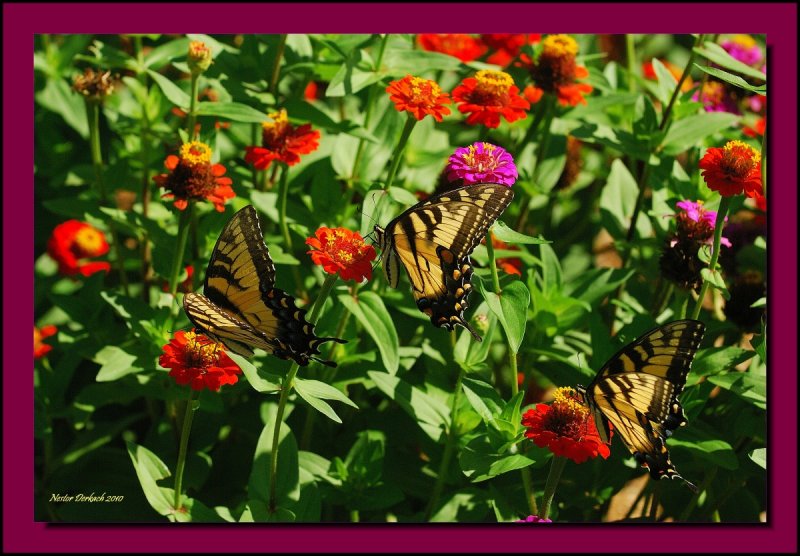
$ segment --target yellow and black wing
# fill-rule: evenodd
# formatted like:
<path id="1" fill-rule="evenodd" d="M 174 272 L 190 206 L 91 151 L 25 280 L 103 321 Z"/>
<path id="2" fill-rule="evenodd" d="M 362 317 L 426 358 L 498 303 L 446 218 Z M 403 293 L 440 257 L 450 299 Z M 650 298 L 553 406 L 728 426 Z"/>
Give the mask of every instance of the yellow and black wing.
<path id="1" fill-rule="evenodd" d="M 251 347 L 260 348 L 280 358 L 291 359 L 304 367 L 312 359 L 334 367 L 334 362 L 318 359 L 320 344 L 327 341 L 345 342 L 337 338 L 320 338 L 315 335 L 313 325 L 305 320 L 305 310 L 297 308 L 293 297 L 275 287 L 275 269 L 264 241 L 256 211 L 252 206 L 247 206 L 236 213 L 222 231 L 217 241 L 207 268 L 204 285 L 204 294 L 187 294 L 184 298 L 184 309 L 194 325 L 235 352 L 248 357 L 253 355 Z"/>
<path id="2" fill-rule="evenodd" d="M 674 430 L 686 423 L 686 418 L 679 400 L 693 359 L 703 337 L 705 325 L 697 320 L 678 320 L 653 329 L 623 348 L 608 361 L 585 390 L 584 397 L 591 410 L 601 439 L 609 443 L 609 421 L 639 464 L 647 468 L 654 479 L 666 477 L 683 479 L 693 490 L 693 485 L 680 476 L 672 463 L 665 442 Z"/>
<path id="3" fill-rule="evenodd" d="M 397 287 L 400 265 L 404 268 L 411 282 L 413 294 L 419 309 L 431 318 L 432 324 L 452 330 L 456 324 L 465 327 L 479 342 L 481 338 L 464 319 L 464 310 L 468 307 L 467 298 L 472 288 L 470 281 L 473 271 L 469 256 L 491 226 L 510 204 L 513 194 L 510 187 L 497 184 L 477 184 L 445 192 L 427 199 L 411 207 L 390 222 L 385 228 L 375 227 L 382 252 L 383 269 L 388 282 L 393 287 Z"/>

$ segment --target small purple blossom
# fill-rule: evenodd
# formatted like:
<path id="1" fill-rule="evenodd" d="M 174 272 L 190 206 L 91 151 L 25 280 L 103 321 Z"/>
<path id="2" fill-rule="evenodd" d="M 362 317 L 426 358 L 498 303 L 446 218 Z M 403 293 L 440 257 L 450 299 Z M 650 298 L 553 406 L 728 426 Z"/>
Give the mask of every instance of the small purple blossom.
<path id="1" fill-rule="evenodd" d="M 702 103 L 706 112 L 726 112 L 734 114 L 741 114 L 734 96 L 733 97 L 728 91 L 723 83 L 715 81 L 708 81 L 703 85 L 702 92 L 702 96 L 699 90 L 694 93 L 692 100 L 697 101 Z"/>
<path id="2" fill-rule="evenodd" d="M 476 142 L 469 146 L 459 148 L 449 157 L 448 164 L 445 170 L 447 180 L 452 183 L 457 180 L 462 180 L 464 185 L 470 185 L 480 183 L 496 183 L 511 187 L 519 175 L 511 155 L 504 148 L 485 142 Z"/>
<path id="3" fill-rule="evenodd" d="M 752 37 L 748 35 L 736 35 L 730 39 L 722 41 L 721 46 L 735 59 L 747 65 L 757 65 L 763 58 L 763 54 L 761 49 Z"/>
<path id="4" fill-rule="evenodd" d="M 552 520 L 545 518 L 541 518 L 537 516 L 533 515 L 528 515 L 525 519 L 517 520 L 516 523 L 552 523 Z"/>
<path id="5" fill-rule="evenodd" d="M 702 201 L 696 201 L 685 200 L 680 201 L 676 204 L 677 208 L 682 209 L 683 212 L 677 214 L 679 224 L 679 228 L 691 229 L 691 226 L 686 226 L 686 219 L 690 220 L 695 223 L 699 224 L 696 230 L 692 230 L 693 234 L 699 238 L 705 235 L 708 236 L 703 243 L 713 244 L 713 234 L 716 224 L 717 212 L 708 210 L 704 207 Z M 720 244 L 727 247 L 732 247 L 731 243 L 726 237 L 721 237 Z M 701 230 L 707 229 L 705 233 Z M 682 221 L 685 225 L 680 225 Z M 728 220 L 726 216 L 725 223 Z"/>

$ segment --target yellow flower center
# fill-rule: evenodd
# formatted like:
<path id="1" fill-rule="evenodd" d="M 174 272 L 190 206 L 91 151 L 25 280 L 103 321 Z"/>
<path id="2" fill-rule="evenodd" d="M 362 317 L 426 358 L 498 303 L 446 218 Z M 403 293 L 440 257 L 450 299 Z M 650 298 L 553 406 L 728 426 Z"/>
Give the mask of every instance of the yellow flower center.
<path id="1" fill-rule="evenodd" d="M 349 263 L 353 258 L 353 254 L 341 249 L 337 252 L 337 257 L 339 261 L 345 263 Z"/>
<path id="2" fill-rule="evenodd" d="M 748 49 L 752 48 L 756 45 L 756 41 L 749 35 L 743 34 L 738 34 L 731 38 L 733 42 L 743 47 Z"/>
<path id="3" fill-rule="evenodd" d="M 210 55 L 210 49 L 201 41 L 191 41 L 189 45 L 189 56 L 196 58 L 203 58 Z"/>
<path id="4" fill-rule="evenodd" d="M 578 46 L 576 41 L 568 35 L 562 34 L 558 34 L 554 35 L 549 35 L 542 41 L 543 52 L 550 56 L 556 57 L 560 57 L 568 55 L 574 57 L 578 52 Z"/>
<path id="5" fill-rule="evenodd" d="M 185 334 L 186 342 L 186 364 L 190 367 L 204 369 L 216 362 L 217 358 L 217 349 L 218 345 L 214 342 L 208 341 L 202 342 L 197 336 L 196 332 L 188 332 Z"/>
<path id="6" fill-rule="evenodd" d="M 78 230 L 75 235 L 75 242 L 80 249 L 91 256 L 92 253 L 96 253 L 101 250 L 103 243 L 103 235 L 96 229 L 87 226 Z"/>
<path id="7" fill-rule="evenodd" d="M 262 123 L 263 129 L 269 131 L 277 128 L 281 128 L 288 124 L 288 115 L 286 109 L 281 109 L 281 110 L 274 112 L 268 114 L 272 121 L 266 121 Z"/>
<path id="8" fill-rule="evenodd" d="M 553 395 L 554 402 L 553 403 L 559 407 L 560 412 L 566 412 L 575 414 L 576 418 L 584 418 L 588 412 L 588 409 L 579 400 L 577 392 L 572 387 L 561 387 L 556 389 Z"/>
<path id="9" fill-rule="evenodd" d="M 412 75 L 408 81 L 410 86 L 412 95 L 416 101 L 434 102 L 441 94 L 441 90 L 438 84 L 434 81 L 418 77 L 413 76 Z"/>
<path id="10" fill-rule="evenodd" d="M 478 153 L 475 145 L 470 145 L 468 148 L 469 152 L 463 154 L 462 156 L 466 164 L 478 172 L 483 172 L 497 167 L 497 161 L 494 156 L 495 145 L 484 142 L 482 144 L 484 149 L 482 153 Z"/>
<path id="11" fill-rule="evenodd" d="M 484 92 L 495 94 L 505 94 L 514 84 L 513 78 L 507 73 L 501 71 L 481 70 L 476 73 L 475 78 L 477 81 L 477 88 Z"/>
<path id="12" fill-rule="evenodd" d="M 724 148 L 726 158 L 732 156 L 737 158 L 750 160 L 752 163 L 752 167 L 754 167 L 760 162 L 761 156 L 759 151 L 743 142 L 738 140 L 732 140 L 727 143 Z"/>
<path id="13" fill-rule="evenodd" d="M 180 151 L 180 157 L 182 161 L 192 166 L 203 163 L 208 164 L 211 162 L 212 149 L 206 144 L 198 141 L 191 141 L 193 142 L 183 144 Z"/>

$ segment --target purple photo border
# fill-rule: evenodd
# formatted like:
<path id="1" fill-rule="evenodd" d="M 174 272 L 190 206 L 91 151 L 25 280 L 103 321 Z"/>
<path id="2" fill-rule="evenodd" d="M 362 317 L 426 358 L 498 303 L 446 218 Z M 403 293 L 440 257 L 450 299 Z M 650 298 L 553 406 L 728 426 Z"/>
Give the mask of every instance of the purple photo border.
<path id="1" fill-rule="evenodd" d="M 191 3 L 183 4 L 3 4 L 3 140 L 3 324 L 3 512 L 4 552 L 143 552 L 545 552 L 549 551 L 612 552 L 640 551 L 654 543 L 671 552 L 793 552 L 797 550 L 797 183 L 797 6 L 793 3 L 720 3 L 556 4 L 512 3 L 234 4 Z M 622 33 L 766 33 L 769 48 L 769 187 L 770 257 L 770 303 L 770 356 L 778 373 L 768 381 L 771 413 L 768 525 L 693 525 L 655 526 L 651 525 L 595 526 L 575 535 L 581 525 L 369 525 L 219 526 L 163 524 L 145 525 L 72 525 L 33 522 L 33 394 L 30 366 L 30 328 L 20 320 L 33 306 L 33 280 L 19 269 L 33 259 L 33 99 L 32 50 L 34 33 L 98 33 L 352 33 L 501 32 Z"/>

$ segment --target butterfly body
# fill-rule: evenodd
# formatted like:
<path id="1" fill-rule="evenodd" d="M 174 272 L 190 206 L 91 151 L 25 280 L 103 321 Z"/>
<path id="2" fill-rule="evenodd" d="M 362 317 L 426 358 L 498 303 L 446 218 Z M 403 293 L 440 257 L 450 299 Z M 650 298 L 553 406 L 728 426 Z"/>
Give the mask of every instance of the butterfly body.
<path id="1" fill-rule="evenodd" d="M 694 491 L 695 486 L 680 476 L 671 461 L 665 441 L 676 429 L 686 424 L 687 420 L 679 400 L 693 359 L 702 339 L 705 328 L 704 323 L 694 320 L 680 320 L 671 322 L 651 330 L 623 348 L 607 362 L 588 386 L 579 390 L 591 412 L 600 438 L 606 443 L 610 442 L 610 423 L 639 464 L 647 468 L 652 478 L 682 479 Z"/>
<path id="2" fill-rule="evenodd" d="M 451 330 L 457 325 L 465 327 L 478 341 L 482 340 L 464 318 L 464 312 L 468 307 L 468 297 L 472 289 L 471 280 L 473 272 L 470 255 L 490 227 L 503 212 L 514 197 L 510 187 L 498 184 L 477 184 L 451 190 L 426 199 L 404 211 L 383 228 L 376 226 L 375 231 L 381 248 L 384 273 L 390 286 L 397 287 L 402 266 L 410 280 L 417 307 L 430 318 L 434 325 Z"/>
<path id="3" fill-rule="evenodd" d="M 282 359 L 290 359 L 304 367 L 313 359 L 329 366 L 336 366 L 333 362 L 317 358 L 320 344 L 327 341 L 345 342 L 337 338 L 318 338 L 314 332 L 314 326 L 305 319 L 306 311 L 297 307 L 292 296 L 275 287 L 275 268 L 263 239 L 256 211 L 252 206 L 247 206 L 234 215 L 219 236 L 207 268 L 204 286 L 204 295 L 193 293 L 186 294 L 183 301 L 184 309 L 191 322 L 208 336 L 226 345 L 229 349 L 246 357 L 253 357 L 252 348 L 260 348 Z"/>

